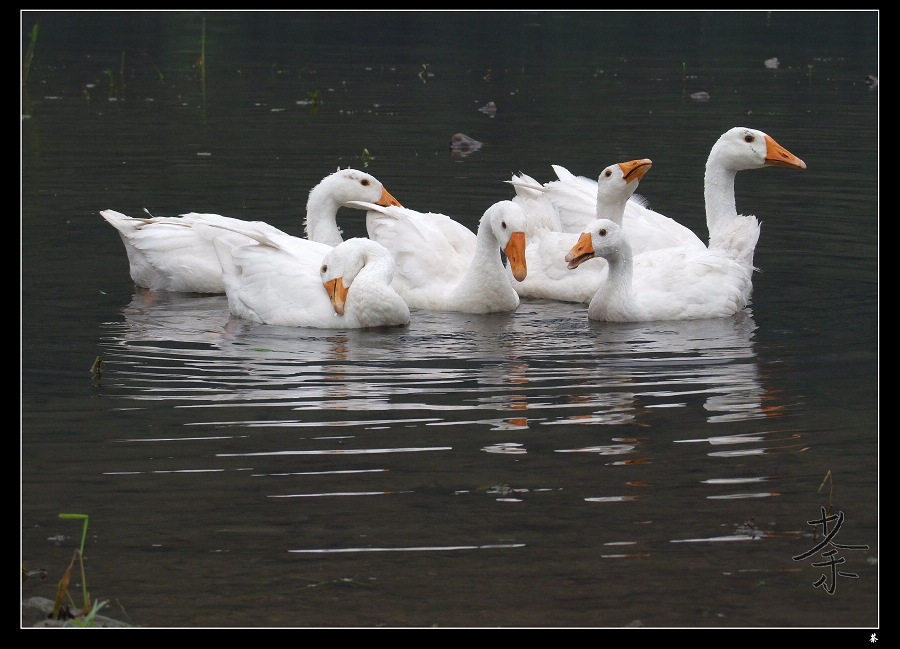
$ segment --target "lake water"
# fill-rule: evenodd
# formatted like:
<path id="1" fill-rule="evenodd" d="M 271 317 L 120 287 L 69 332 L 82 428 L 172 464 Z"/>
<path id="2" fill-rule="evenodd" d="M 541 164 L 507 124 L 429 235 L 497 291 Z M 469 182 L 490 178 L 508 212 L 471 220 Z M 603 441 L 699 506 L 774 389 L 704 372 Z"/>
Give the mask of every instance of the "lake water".
<path id="1" fill-rule="evenodd" d="M 143 627 L 827 627 L 876 630 L 879 616 L 878 90 L 865 81 L 878 73 L 879 13 L 852 12 L 22 12 L 23 57 L 34 25 L 40 23 L 22 95 L 21 316 L 21 556 L 23 568 L 47 573 L 24 582 L 21 595 L 51 597 L 81 540 L 82 524 L 59 513 L 89 515 L 84 566 L 88 590 L 112 616 Z M 657 209 L 706 237 L 701 178 L 709 149 L 723 131 L 738 125 L 762 129 L 807 163 L 808 170 L 770 168 L 738 174 L 737 206 L 763 221 L 751 307 L 731 319 L 613 325 L 588 321 L 585 305 L 525 300 L 514 313 L 481 316 L 413 310 L 410 326 L 366 331 L 328 331 L 260 325 L 230 318 L 225 297 L 143 292 L 133 286 L 120 237 L 97 213 L 107 207 L 132 215 L 213 212 L 268 222 L 300 236 L 308 189 L 338 167 L 366 168 L 406 207 L 449 214 L 474 229 L 487 206 L 514 194 L 505 180 L 519 170 L 547 182 L 556 163 L 587 177 L 614 162 L 649 156 L 655 163 L 638 190 Z M 841 515 L 837 574 L 824 554 L 822 510 Z M 363 213 L 343 209 L 338 218 L 346 236 L 365 235 Z M 468 156 L 450 151 L 450 138 L 461 131 L 484 144 Z M 81 603 L 80 572 L 71 594 Z"/>

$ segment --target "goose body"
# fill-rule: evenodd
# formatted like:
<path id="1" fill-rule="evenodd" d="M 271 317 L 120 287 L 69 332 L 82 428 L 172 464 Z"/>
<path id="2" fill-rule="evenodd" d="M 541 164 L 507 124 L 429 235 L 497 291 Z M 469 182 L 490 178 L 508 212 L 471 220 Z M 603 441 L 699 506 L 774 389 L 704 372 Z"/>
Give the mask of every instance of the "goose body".
<path id="1" fill-rule="evenodd" d="M 240 229 L 247 226 L 258 234 L 285 235 L 284 231 L 260 221 L 245 221 L 214 214 L 187 213 L 177 217 L 157 217 L 133 218 L 113 210 L 102 210 L 100 215 L 118 230 L 126 250 L 132 279 L 137 286 L 157 290 L 205 293 L 225 293 L 219 260 L 208 229 L 193 227 L 198 222 L 205 224 L 216 223 L 231 230 L 227 236 L 234 244 L 250 241 L 241 238 Z M 376 178 L 368 174 L 354 169 L 343 169 L 327 176 L 310 191 L 305 222 L 306 231 L 309 239 L 333 246 L 343 240 L 336 222 L 338 208 L 353 200 L 365 200 L 380 204 L 399 204 Z"/>
<path id="2" fill-rule="evenodd" d="M 599 219 L 590 223 L 566 257 L 569 266 L 575 273 L 585 261 L 597 257 L 607 259 L 607 274 L 588 306 L 588 318 L 595 320 L 613 322 L 637 322 L 661 320 L 686 320 L 725 317 L 735 314 L 748 304 L 752 290 L 751 277 L 754 268 L 745 260 L 736 259 L 723 249 L 706 249 L 699 251 L 691 246 L 674 246 L 634 255 L 624 228 L 610 219 Z"/>
<path id="3" fill-rule="evenodd" d="M 272 325 L 334 329 L 405 325 L 411 320 L 408 306 L 390 285 L 395 267 L 394 259 L 383 246 L 366 238 L 351 238 L 334 247 L 284 234 L 262 233 L 244 230 L 253 243 L 236 243 L 227 236 L 212 237 L 220 263 L 230 312 L 240 318 Z"/>
<path id="4" fill-rule="evenodd" d="M 519 303 L 519 297 L 511 285 L 500 252 L 505 252 L 514 276 L 525 279 L 527 272 L 525 253 L 525 229 L 527 220 L 521 207 L 510 201 L 500 201 L 487 209 L 480 220 L 477 234 L 445 215 L 418 212 L 406 208 L 357 202 L 353 205 L 367 210 L 367 225 L 369 238 L 381 243 L 390 251 L 398 265 L 392 285 L 411 307 L 430 310 L 484 313 L 515 310 Z"/>

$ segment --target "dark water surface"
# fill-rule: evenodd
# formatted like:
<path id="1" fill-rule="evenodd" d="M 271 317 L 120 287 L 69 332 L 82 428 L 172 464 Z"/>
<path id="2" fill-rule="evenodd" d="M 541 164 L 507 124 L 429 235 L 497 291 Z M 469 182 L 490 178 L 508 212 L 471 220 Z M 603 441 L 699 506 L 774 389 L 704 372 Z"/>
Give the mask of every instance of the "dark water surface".
<path id="1" fill-rule="evenodd" d="M 91 596 L 110 601 L 104 612 L 139 626 L 325 626 L 853 627 L 868 631 L 879 626 L 878 265 L 878 93 L 864 79 L 878 73 L 878 13 L 870 12 L 641 12 L 377 13 L 23 12 L 23 54 L 35 22 L 40 26 L 22 97 L 21 340 L 21 549 L 23 568 L 47 570 L 47 580 L 28 579 L 21 594 L 50 597 L 80 542 L 81 523 L 58 518 L 61 512 L 90 515 L 84 567 Z M 737 209 L 763 221 L 751 308 L 724 320 L 606 325 L 588 321 L 584 305 L 525 300 L 515 313 L 481 316 L 413 310 L 408 328 L 329 332 L 259 325 L 230 319 L 225 297 L 151 293 L 134 289 L 122 243 L 98 210 L 171 215 L 194 210 L 265 221 L 301 236 L 308 189 L 338 167 L 366 168 L 408 208 L 447 213 L 473 228 L 488 205 L 514 195 L 504 180 L 520 170 L 546 182 L 555 163 L 588 177 L 614 162 L 649 156 L 655 163 L 639 189 L 653 207 L 705 236 L 702 176 L 709 149 L 722 132 L 739 125 L 762 129 L 809 165 L 806 171 L 772 168 L 738 174 Z M 844 515 L 835 543 L 867 549 L 840 549 L 836 577 L 820 551 L 796 560 L 822 542 L 821 507 Z M 458 156 L 448 145 L 458 131 L 484 143 L 477 152 Z M 345 236 L 365 235 L 362 212 L 340 211 Z M 103 375 L 90 373 L 99 355 Z"/>

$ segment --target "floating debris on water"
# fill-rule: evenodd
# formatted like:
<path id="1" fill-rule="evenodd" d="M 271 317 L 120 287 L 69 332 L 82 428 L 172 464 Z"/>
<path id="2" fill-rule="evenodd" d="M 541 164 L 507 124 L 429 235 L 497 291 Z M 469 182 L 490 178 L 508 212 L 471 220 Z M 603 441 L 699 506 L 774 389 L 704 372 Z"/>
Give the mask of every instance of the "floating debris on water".
<path id="1" fill-rule="evenodd" d="M 493 101 L 489 101 L 487 104 L 480 108 L 478 110 L 492 117 L 497 113 L 497 107 Z"/>
<path id="2" fill-rule="evenodd" d="M 457 133 L 452 136 L 450 146 L 452 152 L 457 155 L 466 156 L 482 147 L 482 142 L 476 140 L 462 133 Z"/>

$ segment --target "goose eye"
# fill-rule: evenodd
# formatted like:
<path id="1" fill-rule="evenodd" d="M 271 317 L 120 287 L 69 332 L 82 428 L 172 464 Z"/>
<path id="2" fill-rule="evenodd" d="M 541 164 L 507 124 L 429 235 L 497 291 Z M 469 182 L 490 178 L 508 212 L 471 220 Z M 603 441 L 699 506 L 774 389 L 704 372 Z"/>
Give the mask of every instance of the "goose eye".
<path id="1" fill-rule="evenodd" d="M 605 175 L 607 178 L 611 177 L 612 173 L 613 172 L 609 169 L 608 168 L 605 172 Z"/>
<path id="2" fill-rule="evenodd" d="M 505 221 L 502 221 L 501 224 L 501 226 L 504 230 L 507 229 L 507 225 Z"/>
<path id="3" fill-rule="evenodd" d="M 361 184 L 364 186 L 368 186 L 370 183 L 368 179 L 363 179 L 362 181 L 361 179 Z"/>
<path id="4" fill-rule="evenodd" d="M 328 268 L 327 264 L 323 264 L 320 269 L 320 273 L 324 274 L 327 272 Z"/>
<path id="5" fill-rule="evenodd" d="M 605 228 L 601 228 L 598 232 L 599 236 L 604 237 L 607 235 L 607 231 Z"/>
<path id="6" fill-rule="evenodd" d="M 753 135 L 749 135 L 749 134 L 744 136 L 744 141 L 748 143 L 750 143 L 754 142 L 755 138 Z"/>

